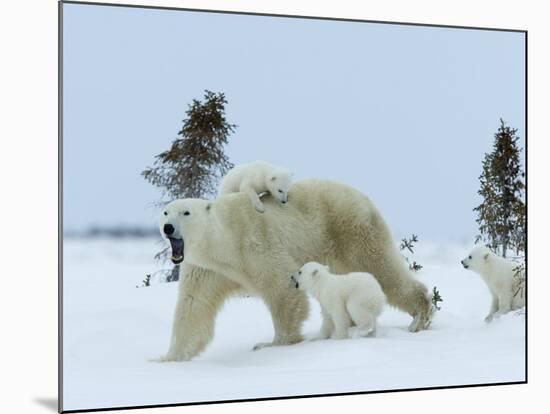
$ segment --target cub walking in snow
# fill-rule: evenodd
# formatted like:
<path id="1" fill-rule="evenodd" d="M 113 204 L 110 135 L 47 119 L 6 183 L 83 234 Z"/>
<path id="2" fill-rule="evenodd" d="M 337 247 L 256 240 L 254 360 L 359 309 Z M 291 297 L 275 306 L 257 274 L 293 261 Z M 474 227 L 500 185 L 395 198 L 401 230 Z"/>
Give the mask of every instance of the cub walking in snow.
<path id="1" fill-rule="evenodd" d="M 219 195 L 238 192 L 242 192 L 248 194 L 253 205 L 257 211 L 263 213 L 265 209 L 259 197 L 261 193 L 268 192 L 277 200 L 284 205 L 288 200 L 287 194 L 292 182 L 292 173 L 285 168 L 281 167 L 262 161 L 256 161 L 251 163 L 239 165 L 230 170 L 223 179 L 220 186 Z"/>
<path id="2" fill-rule="evenodd" d="M 361 336 L 374 336 L 376 332 L 376 319 L 381 313 L 386 302 L 386 298 L 377 280 L 369 273 L 351 273 L 342 275 L 332 274 L 328 267 L 315 262 L 309 262 L 290 276 L 296 288 L 304 290 L 318 300 L 322 308 L 323 322 L 317 339 L 326 339 L 330 337 L 337 339 L 348 338 L 348 328 L 353 324 L 357 326 Z"/>
<path id="3" fill-rule="evenodd" d="M 487 285 L 492 296 L 492 301 L 490 311 L 484 321 L 489 322 L 495 317 L 502 315 L 512 310 L 519 309 L 525 305 L 525 295 L 522 288 L 520 279 L 516 276 L 518 264 L 510 261 L 498 256 L 485 246 L 475 246 L 469 256 L 461 261 L 464 268 L 478 273 Z"/>

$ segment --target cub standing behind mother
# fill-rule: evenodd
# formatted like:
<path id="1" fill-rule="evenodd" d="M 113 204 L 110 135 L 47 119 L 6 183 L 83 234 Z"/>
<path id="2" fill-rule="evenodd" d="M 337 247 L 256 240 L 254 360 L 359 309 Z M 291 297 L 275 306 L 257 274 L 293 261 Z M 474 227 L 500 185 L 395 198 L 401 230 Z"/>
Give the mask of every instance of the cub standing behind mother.
<path id="1" fill-rule="evenodd" d="M 518 264 L 507 260 L 495 254 L 488 248 L 484 246 L 476 246 L 466 258 L 460 261 L 464 268 L 478 273 L 487 285 L 492 297 L 491 307 L 489 313 L 485 319 L 486 322 L 490 322 L 494 317 L 502 315 L 525 306 L 525 296 L 521 290 L 519 278 L 515 277 L 517 270 Z"/>

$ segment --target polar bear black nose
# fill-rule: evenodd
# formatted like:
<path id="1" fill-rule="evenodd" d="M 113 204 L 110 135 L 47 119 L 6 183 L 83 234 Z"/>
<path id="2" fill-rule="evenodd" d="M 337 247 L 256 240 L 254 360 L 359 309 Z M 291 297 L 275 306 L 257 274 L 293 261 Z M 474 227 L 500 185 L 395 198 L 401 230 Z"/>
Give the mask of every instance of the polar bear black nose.
<path id="1" fill-rule="evenodd" d="M 165 224 L 163 228 L 163 230 L 166 235 L 170 235 L 174 233 L 174 229 L 173 225 L 169 224 Z"/>

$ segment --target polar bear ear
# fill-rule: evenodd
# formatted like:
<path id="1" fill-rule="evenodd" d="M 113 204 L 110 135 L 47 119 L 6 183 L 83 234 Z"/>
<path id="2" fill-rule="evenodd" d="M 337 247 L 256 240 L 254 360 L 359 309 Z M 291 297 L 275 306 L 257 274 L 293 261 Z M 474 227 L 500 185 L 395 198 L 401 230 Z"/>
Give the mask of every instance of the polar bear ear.
<path id="1" fill-rule="evenodd" d="M 484 256 L 484 260 L 488 260 L 489 256 L 489 253 L 486 253 Z"/>
<path id="2" fill-rule="evenodd" d="M 212 203 L 208 203 L 206 206 L 206 211 L 209 211 L 211 209 Z"/>
<path id="3" fill-rule="evenodd" d="M 270 179 L 271 181 L 275 181 L 276 180 L 276 176 L 272 176 Z"/>
<path id="4" fill-rule="evenodd" d="M 319 270 L 317 269 L 315 269 L 312 274 L 314 276 L 318 274 Z"/>

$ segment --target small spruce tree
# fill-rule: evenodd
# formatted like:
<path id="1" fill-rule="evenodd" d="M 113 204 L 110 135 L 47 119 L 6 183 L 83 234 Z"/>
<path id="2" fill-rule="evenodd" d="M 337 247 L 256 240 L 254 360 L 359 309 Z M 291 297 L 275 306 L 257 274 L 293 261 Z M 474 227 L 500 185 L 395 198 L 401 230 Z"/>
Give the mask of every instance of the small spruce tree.
<path id="1" fill-rule="evenodd" d="M 219 180 L 233 165 L 223 151 L 230 135 L 234 132 L 236 125 L 228 123 L 225 116 L 225 106 L 227 102 L 223 93 L 216 93 L 206 90 L 203 102 L 194 99 L 186 112 L 187 117 L 183 122 L 182 128 L 178 133 L 181 137 L 174 140 L 169 150 L 163 152 L 156 156 L 153 167 L 146 168 L 142 173 L 145 179 L 154 185 L 163 189 L 164 195 L 170 200 L 181 198 L 200 198 L 214 194 Z"/>
<path id="2" fill-rule="evenodd" d="M 140 286 L 136 286 L 136 288 L 142 287 L 146 287 L 150 286 L 151 278 L 151 274 L 146 274 L 145 278 L 142 282 L 142 285 Z"/>
<path id="3" fill-rule="evenodd" d="M 412 254 L 414 254 L 414 244 L 418 242 L 418 236 L 414 234 L 409 238 L 404 238 L 401 240 L 400 249 L 402 251 L 406 249 Z M 404 255 L 405 259 L 409 265 L 409 269 L 416 272 L 422 269 L 424 267 L 413 260 L 411 263 L 408 257 Z"/>
<path id="4" fill-rule="evenodd" d="M 476 238 L 476 242 L 483 241 L 494 251 L 506 257 L 510 249 L 518 254 L 525 251 L 526 243 L 526 208 L 523 200 L 525 187 L 524 182 L 524 174 L 520 159 L 520 149 L 517 143 L 520 137 L 516 136 L 517 129 L 509 128 L 501 118 L 499 128 L 496 133 L 492 152 L 486 154 L 483 163 L 483 171 L 479 178 L 480 182 L 480 188 L 478 192 L 483 198 L 482 203 L 473 209 L 478 213 L 477 221 L 480 233 Z"/>
<path id="5" fill-rule="evenodd" d="M 443 302 L 443 299 L 439 291 L 436 286 L 434 286 L 432 292 L 432 303 L 435 309 L 439 311 L 440 309 L 441 311 L 441 305 L 440 307 L 439 302 Z"/>
<path id="6" fill-rule="evenodd" d="M 401 242 L 399 247 L 401 251 L 408 250 L 410 254 L 414 254 L 414 246 L 418 241 L 418 236 L 412 233 L 411 237 L 407 238 L 406 237 L 401 239 Z M 442 302 L 443 300 L 438 289 L 434 285 L 432 292 L 431 299 L 434 309 L 438 311 L 441 310 L 441 306 L 439 306 L 439 302 Z M 410 259 L 405 255 L 403 255 L 407 263 L 410 270 L 416 272 L 420 271 L 424 267 L 415 261 Z"/>
<path id="7" fill-rule="evenodd" d="M 194 99 L 187 109 L 182 128 L 178 133 L 179 137 L 172 142 L 170 149 L 159 154 L 155 158 L 153 166 L 147 168 L 141 173 L 144 178 L 152 184 L 162 189 L 164 199 L 161 203 L 180 198 L 204 198 L 215 194 L 219 180 L 233 165 L 223 151 L 229 137 L 234 131 L 237 126 L 226 121 L 225 108 L 227 101 L 223 93 L 215 93 L 205 89 L 203 101 Z M 167 274 L 167 281 L 178 281 L 178 264 Z M 167 258 L 168 247 L 157 254 L 154 258 L 162 260 Z"/>

